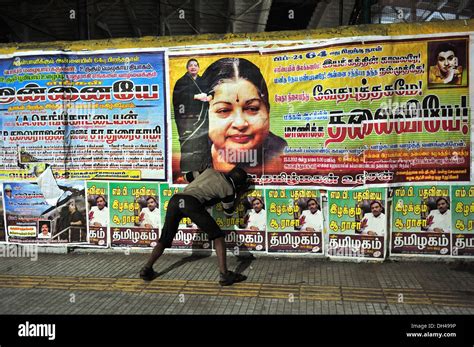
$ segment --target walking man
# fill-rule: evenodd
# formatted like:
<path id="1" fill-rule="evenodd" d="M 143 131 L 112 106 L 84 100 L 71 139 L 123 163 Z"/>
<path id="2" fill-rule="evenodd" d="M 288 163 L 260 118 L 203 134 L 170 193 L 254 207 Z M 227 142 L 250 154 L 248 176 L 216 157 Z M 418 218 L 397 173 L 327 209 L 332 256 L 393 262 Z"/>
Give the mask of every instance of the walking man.
<path id="1" fill-rule="evenodd" d="M 245 170 L 236 167 L 226 174 L 209 168 L 200 173 L 196 171 L 186 173 L 185 178 L 189 184 L 181 193 L 177 193 L 170 199 L 161 236 L 148 261 L 140 272 L 140 276 L 143 280 L 150 281 L 157 276 L 153 269 L 153 265 L 163 253 L 165 249 L 170 247 L 177 232 L 180 220 L 184 217 L 189 217 L 198 227 L 209 235 L 209 239 L 214 241 L 220 273 L 219 283 L 223 286 L 243 281 L 247 278 L 246 276 L 227 270 L 226 255 L 225 234 L 205 208 L 222 202 L 225 214 L 231 216 L 242 195 L 249 187 L 250 181 Z"/>

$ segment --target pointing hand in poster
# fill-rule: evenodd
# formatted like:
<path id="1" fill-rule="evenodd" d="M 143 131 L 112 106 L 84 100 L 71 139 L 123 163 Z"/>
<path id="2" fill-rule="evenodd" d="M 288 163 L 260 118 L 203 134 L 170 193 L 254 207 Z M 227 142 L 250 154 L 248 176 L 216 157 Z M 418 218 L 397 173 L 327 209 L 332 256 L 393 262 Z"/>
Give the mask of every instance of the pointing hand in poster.
<path id="1" fill-rule="evenodd" d="M 197 100 L 204 102 L 210 102 L 208 101 L 212 100 L 212 96 L 209 96 L 205 93 L 199 93 L 201 94 L 196 94 L 194 95 L 194 99 Z"/>

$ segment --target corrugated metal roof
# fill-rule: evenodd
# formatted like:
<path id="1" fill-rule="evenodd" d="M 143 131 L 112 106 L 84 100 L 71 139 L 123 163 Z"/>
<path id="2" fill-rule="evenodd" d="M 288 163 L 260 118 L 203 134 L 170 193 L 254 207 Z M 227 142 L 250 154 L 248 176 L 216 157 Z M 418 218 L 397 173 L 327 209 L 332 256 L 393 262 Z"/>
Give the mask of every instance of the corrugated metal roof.
<path id="1" fill-rule="evenodd" d="M 201 0 L 196 3 L 198 13 L 197 14 L 198 20 L 197 24 L 200 29 L 200 33 L 204 34 L 209 33 L 225 33 L 227 30 L 228 19 L 227 21 L 228 13 L 228 1 L 210 0 Z"/>
<path id="2" fill-rule="evenodd" d="M 308 25 L 308 29 L 322 28 L 329 27 L 335 27 L 340 25 L 339 23 L 340 17 L 339 12 L 340 0 L 325 0 L 319 2 Z M 343 0 L 343 12 L 342 25 L 348 25 L 350 17 L 351 12 L 355 5 L 356 0 Z"/>

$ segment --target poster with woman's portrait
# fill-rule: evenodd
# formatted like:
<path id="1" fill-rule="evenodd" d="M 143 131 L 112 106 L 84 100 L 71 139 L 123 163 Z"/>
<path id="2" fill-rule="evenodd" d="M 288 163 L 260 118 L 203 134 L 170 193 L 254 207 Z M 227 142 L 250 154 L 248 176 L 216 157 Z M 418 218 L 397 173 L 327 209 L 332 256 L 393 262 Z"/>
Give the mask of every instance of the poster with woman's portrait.
<path id="1" fill-rule="evenodd" d="M 429 63 L 428 86 L 430 88 L 465 87 L 468 85 L 468 63 L 467 48 L 468 42 L 465 38 L 460 40 L 439 40 L 428 42 L 428 59 Z"/>
<path id="2" fill-rule="evenodd" d="M 171 164 L 173 183 L 184 183 L 182 177 L 185 172 L 202 170 L 209 167 L 225 173 L 237 165 L 250 172 L 257 186 L 357 187 L 361 185 L 381 185 L 427 181 L 437 177 L 444 181 L 470 181 L 469 91 L 466 87 L 468 79 L 468 36 L 461 36 L 450 39 L 433 35 L 428 38 L 409 38 L 401 40 L 367 41 L 362 46 L 359 41 L 332 42 L 294 47 L 276 46 L 257 50 L 253 48 L 204 49 L 169 52 L 169 76 L 172 105 L 169 120 L 172 130 L 169 146 L 172 155 Z M 448 93 L 445 87 L 455 87 Z M 453 175 L 443 174 L 450 169 Z M 453 123 L 444 121 L 453 117 Z M 443 145 L 449 141 L 454 145 Z"/>
<path id="3" fill-rule="evenodd" d="M 5 201 L 6 228 L 9 242 L 24 243 L 41 243 L 54 244 L 87 243 L 87 229 L 85 217 L 85 183 L 81 181 L 58 181 L 58 188 L 64 192 L 55 205 L 50 205 L 51 201 L 46 200 L 37 184 L 26 182 L 14 182 L 4 183 Z"/>
<path id="4" fill-rule="evenodd" d="M 281 119 L 271 116 L 273 97 L 269 90 L 268 69 L 266 65 L 268 57 L 262 58 L 254 53 L 242 53 L 235 55 L 209 56 L 203 55 L 176 57 L 170 58 L 170 85 L 172 93 L 172 159 L 173 182 L 182 184 L 181 177 L 185 172 L 202 170 L 208 167 L 212 167 L 221 172 L 227 172 L 236 166 L 240 166 L 255 177 L 260 178 L 264 174 L 280 174 L 282 170 L 282 157 L 287 141 L 272 129 L 281 129 Z"/>

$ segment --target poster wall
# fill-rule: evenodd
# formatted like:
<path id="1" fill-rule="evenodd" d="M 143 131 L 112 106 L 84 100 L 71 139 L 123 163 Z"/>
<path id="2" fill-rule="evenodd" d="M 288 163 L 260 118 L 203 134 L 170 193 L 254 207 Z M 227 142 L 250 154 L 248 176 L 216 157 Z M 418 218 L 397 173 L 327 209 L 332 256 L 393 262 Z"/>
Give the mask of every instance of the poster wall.
<path id="1" fill-rule="evenodd" d="M 449 256 L 451 253 L 451 247 L 450 243 L 452 231 L 451 200 L 450 187 L 443 185 L 421 186 L 399 187 L 394 189 L 392 209 L 391 254 L 403 255 L 412 254 L 438 256 Z"/>
<path id="2" fill-rule="evenodd" d="M 154 50 L 150 52 L 132 52 L 128 51 L 119 53 L 69 54 L 64 53 L 33 55 L 18 55 L 0 59 L 0 107 L 2 111 L 2 160 L 0 164 L 0 177 L 6 180 L 36 178 L 24 168 L 28 163 L 41 162 L 51 165 L 57 178 L 90 180 L 107 179 L 137 180 L 144 179 L 166 179 L 166 117 L 165 59 L 163 50 Z"/>
<path id="3" fill-rule="evenodd" d="M 329 242 L 327 250 L 327 254 L 331 257 L 349 257 L 379 259 L 382 260 L 385 256 L 385 240 L 387 236 L 386 188 L 371 188 L 369 189 L 358 189 L 339 191 L 333 191 L 329 192 L 328 206 L 329 204 Z"/>
<path id="4" fill-rule="evenodd" d="M 347 38 L 302 45 L 260 45 L 251 42 L 246 49 L 230 45 L 196 50 L 169 51 L 155 48 L 86 52 L 21 52 L 0 56 L 0 184 L 0 242 L 88 245 L 104 247 L 153 247 L 158 240 L 171 196 L 183 189 L 182 173 L 212 167 L 225 173 L 237 165 L 245 168 L 256 181 L 255 190 L 248 192 L 232 217 L 226 217 L 220 204 L 209 211 L 226 234 L 227 248 L 236 251 L 325 255 L 334 257 L 382 260 L 390 250 L 390 255 L 469 257 L 474 255 L 474 202 L 472 144 L 472 122 L 469 66 L 472 43 L 468 33 L 449 36 L 433 34 L 423 36 Z M 182 219 L 172 249 L 212 249 L 212 241 L 188 218 Z M 50 166 L 64 194 L 53 207 L 36 184 L 38 175 Z"/>
<path id="5" fill-rule="evenodd" d="M 320 254 L 324 254 L 323 241 L 324 219 L 322 208 L 321 197 L 318 190 L 300 189 L 288 189 L 266 189 L 266 200 L 268 205 L 267 220 L 267 228 L 268 252 L 309 253 Z"/>
<path id="6" fill-rule="evenodd" d="M 111 247 L 154 247 L 159 237 L 160 219 L 159 194 L 159 187 L 158 183 L 139 182 L 111 182 L 109 185 L 110 207 L 110 215 Z"/>
<path id="7" fill-rule="evenodd" d="M 347 40 L 343 43 L 270 50 L 199 51 L 182 53 L 170 57 L 170 90 L 172 97 L 172 180 L 177 183 L 182 172 L 201 169 L 208 165 L 224 172 L 237 164 L 246 167 L 260 185 L 305 185 L 335 187 L 434 181 L 447 182 L 467 182 L 470 178 L 470 96 L 468 82 L 468 36 L 441 38 L 425 38 L 369 41 Z M 449 78 L 444 78 L 438 55 L 448 50 L 455 51 L 456 58 Z"/>

